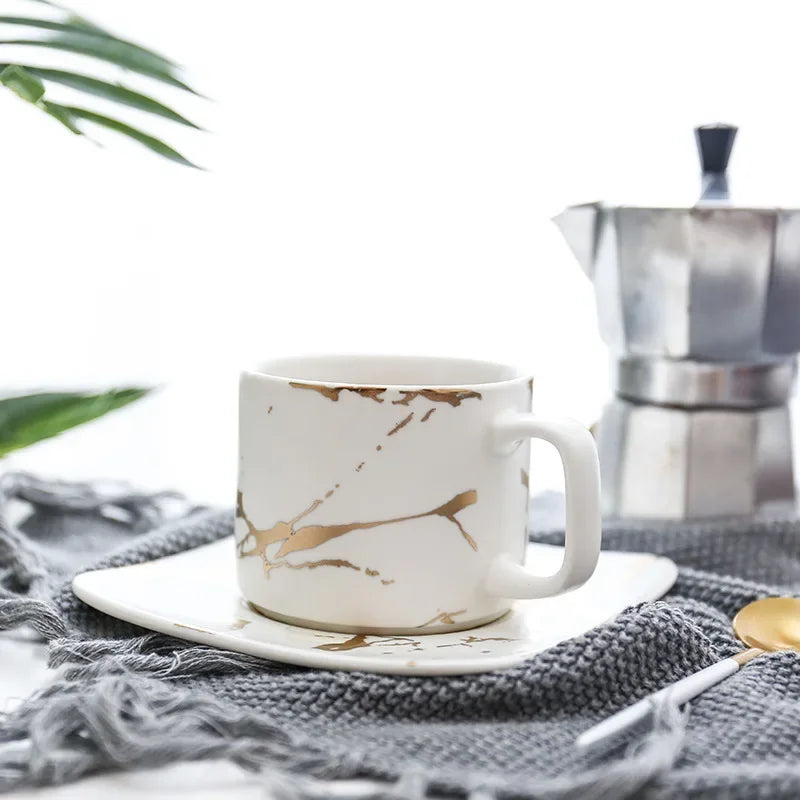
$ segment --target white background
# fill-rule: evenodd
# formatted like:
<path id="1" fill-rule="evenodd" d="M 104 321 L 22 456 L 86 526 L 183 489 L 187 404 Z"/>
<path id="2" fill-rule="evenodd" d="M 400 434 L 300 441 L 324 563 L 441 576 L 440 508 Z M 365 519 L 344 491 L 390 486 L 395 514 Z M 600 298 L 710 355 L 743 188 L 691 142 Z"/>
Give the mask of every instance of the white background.
<path id="1" fill-rule="evenodd" d="M 163 137 L 209 170 L 180 169 L 109 133 L 97 132 L 104 149 L 78 138 L 7 91 L 0 91 L 2 204 L 2 382 L 5 389 L 157 383 L 165 390 L 135 408 L 12 458 L 11 464 L 65 476 L 125 475 L 150 486 L 177 485 L 202 500 L 229 504 L 233 492 L 236 371 L 275 353 L 358 351 L 467 355 L 512 362 L 535 372 L 537 409 L 594 421 L 607 390 L 606 355 L 597 335 L 591 288 L 548 218 L 566 204 L 605 197 L 661 197 L 679 188 L 691 198 L 697 177 L 692 125 L 721 119 L 741 125 L 733 163 L 735 185 L 791 192 L 800 171 L 796 87 L 798 25 L 789 3 L 498 2 L 462 0 L 215 2 L 195 0 L 75 0 L 72 6 L 126 37 L 141 41 L 187 65 L 187 79 L 214 102 L 199 100 L 142 78 L 123 76 L 130 85 L 154 93 L 209 129 L 201 135 L 124 110 L 122 116 Z M 115 70 L 30 50 L 26 57 L 118 77 Z M 5 0 L 1 7 L 29 12 L 33 3 Z M 4 28 L 0 33 L 18 37 L 28 30 Z M 72 101 L 68 89 L 51 96 Z"/>
<path id="2" fill-rule="evenodd" d="M 174 166 L 110 134 L 96 133 L 106 148 L 78 139 L 7 91 L 0 90 L 2 211 L 1 389 L 104 387 L 135 383 L 159 385 L 163 390 L 142 404 L 10 458 L 7 464 L 63 477 L 121 476 L 151 487 L 179 486 L 199 500 L 231 504 L 234 484 L 236 372 L 271 355 L 326 351 L 452 354 L 514 362 L 536 374 L 536 409 L 594 421 L 607 393 L 607 357 L 597 335 L 592 291 L 548 218 L 566 204 L 603 198 L 668 202 L 678 192 L 691 203 L 697 180 L 692 126 L 721 119 L 741 126 L 732 163 L 733 185 L 774 201 L 799 203 L 798 18 L 790 2 L 546 2 L 498 0 L 286 0 L 282 2 L 183 0 L 73 0 L 73 8 L 184 63 L 189 81 L 214 101 L 198 100 L 134 75 L 125 82 L 169 102 L 211 131 L 200 135 L 126 111 L 122 116 L 163 137 L 208 169 L 202 173 Z M 0 639 L 6 694 L 21 697 L 44 677 L 40 654 Z M 182 781 L 159 775 L 113 778 L 116 796 L 176 792 Z M 42 53 L 35 60 L 118 78 L 114 70 Z M 240 784 L 231 768 L 201 776 L 207 792 Z M 2 0 L 6 13 L 45 11 L 22 0 Z M 559 479 L 542 465 L 533 471 L 534 487 Z M 47 797 L 90 796 L 85 788 L 66 787 Z M 108 796 L 108 778 L 91 782 L 97 797 Z M 0 27 L 3 38 L 29 32 Z M 75 100 L 63 89 L 53 98 Z"/>

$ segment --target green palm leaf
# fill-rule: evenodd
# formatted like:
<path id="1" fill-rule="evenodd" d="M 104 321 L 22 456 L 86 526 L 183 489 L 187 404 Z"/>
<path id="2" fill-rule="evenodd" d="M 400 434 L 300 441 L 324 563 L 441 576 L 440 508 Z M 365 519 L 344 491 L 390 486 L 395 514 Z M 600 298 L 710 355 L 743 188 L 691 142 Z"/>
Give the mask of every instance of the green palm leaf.
<path id="1" fill-rule="evenodd" d="M 173 62 L 163 56 L 137 44 L 120 38 L 80 17 L 72 15 L 63 21 L 27 17 L 7 16 L 0 15 L 0 24 L 30 27 L 62 33 L 75 33 L 103 37 L 123 43 L 129 47 L 139 51 L 151 58 L 160 60 L 165 68 L 172 68 L 177 66 Z"/>
<path id="2" fill-rule="evenodd" d="M 52 100 L 46 92 L 51 84 L 63 85 L 90 97 L 98 97 L 123 107 L 133 108 L 195 129 L 200 128 L 184 116 L 155 98 L 122 85 L 89 75 L 55 68 L 34 66 L 23 63 L 0 63 L 0 83 L 39 108 L 76 134 L 85 135 L 79 123 L 83 121 L 99 125 L 136 141 L 158 155 L 185 166 L 196 166 L 164 141 L 114 117 L 77 105 L 63 105 Z M 40 38 L 13 38 L 0 40 L 0 55 L 6 45 L 51 49 L 59 52 L 80 54 L 117 66 L 132 73 L 143 75 L 193 94 L 198 94 L 181 79 L 175 63 L 153 51 L 117 36 L 47 0 L 36 1 L 63 12 L 63 19 L 42 19 L 24 16 L 0 16 L 0 24 L 36 28 L 53 34 Z"/>
<path id="3" fill-rule="evenodd" d="M 40 47 L 90 56 L 105 61 L 195 94 L 193 89 L 176 77 L 174 66 L 164 64 L 161 57 L 152 55 L 123 41 L 112 38 L 83 33 L 79 34 L 61 35 L 43 39 L 0 39 L 0 46 L 5 45 Z"/>
<path id="4" fill-rule="evenodd" d="M 138 388 L 129 388 L 108 391 L 100 394 L 50 392 L 0 399 L 0 457 L 44 439 L 53 437 L 68 429 L 95 419 L 135 401 L 146 395 L 150 389 Z"/>
<path id="5" fill-rule="evenodd" d="M 81 136 L 85 135 L 83 131 L 78 127 L 74 118 L 58 104 L 50 103 L 44 101 L 37 104 L 47 114 L 55 119 L 74 134 Z"/>
<path id="6" fill-rule="evenodd" d="M 43 83 L 24 69 L 15 65 L 4 65 L 0 73 L 0 83 L 6 86 L 23 99 L 35 104 L 38 104 L 45 92 L 45 88 Z"/>
<path id="7" fill-rule="evenodd" d="M 168 159 L 188 167 L 199 168 L 175 150 L 159 139 L 123 122 L 83 108 L 72 106 L 66 106 L 48 101 L 40 101 L 45 110 L 61 122 L 74 133 L 83 134 L 82 130 L 76 126 L 77 121 L 84 120 L 101 126 L 114 131 L 138 142 L 154 152 Z"/>
<path id="8" fill-rule="evenodd" d="M 67 71 L 36 67 L 25 67 L 26 72 L 41 80 L 61 84 L 101 98 L 113 101 L 157 115 L 187 126 L 200 130 L 200 127 L 165 105 L 148 96 L 116 84 L 84 75 Z"/>

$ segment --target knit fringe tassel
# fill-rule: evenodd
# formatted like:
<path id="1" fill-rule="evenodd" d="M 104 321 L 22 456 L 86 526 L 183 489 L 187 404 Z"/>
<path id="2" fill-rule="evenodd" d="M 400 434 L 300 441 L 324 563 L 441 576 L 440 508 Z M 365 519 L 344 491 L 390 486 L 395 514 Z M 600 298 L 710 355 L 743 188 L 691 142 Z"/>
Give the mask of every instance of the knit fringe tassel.
<path id="1" fill-rule="evenodd" d="M 26 785 L 49 785 L 67 783 L 101 770 L 155 767 L 186 760 L 226 758 L 248 771 L 259 771 L 269 764 L 321 776 L 351 772 L 355 768 L 344 754 L 332 761 L 330 753 L 320 751 L 307 741 L 300 742 L 263 716 L 240 711 L 207 695 L 194 694 L 152 678 L 129 674 L 120 674 L 78 683 L 60 680 L 27 700 L 20 708 L 0 719 L 0 793 Z"/>

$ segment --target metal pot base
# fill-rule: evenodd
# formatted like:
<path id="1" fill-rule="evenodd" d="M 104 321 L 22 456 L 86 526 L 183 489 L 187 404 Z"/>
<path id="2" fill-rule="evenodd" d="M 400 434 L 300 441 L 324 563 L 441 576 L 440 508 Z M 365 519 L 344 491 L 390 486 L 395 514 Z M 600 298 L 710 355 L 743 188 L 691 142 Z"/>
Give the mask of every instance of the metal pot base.
<path id="1" fill-rule="evenodd" d="M 678 520 L 754 514 L 766 505 L 795 501 L 790 412 L 787 405 L 755 410 L 717 409 L 688 409 L 639 404 L 616 397 L 606 405 L 596 430 L 602 477 L 604 513 L 611 516 Z"/>

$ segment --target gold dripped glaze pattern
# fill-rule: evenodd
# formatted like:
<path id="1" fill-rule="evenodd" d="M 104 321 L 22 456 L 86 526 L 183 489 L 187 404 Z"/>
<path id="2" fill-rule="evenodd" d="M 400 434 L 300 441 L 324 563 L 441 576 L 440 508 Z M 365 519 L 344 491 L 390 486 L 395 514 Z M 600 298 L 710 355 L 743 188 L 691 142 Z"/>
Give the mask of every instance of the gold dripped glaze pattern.
<path id="1" fill-rule="evenodd" d="M 216 635 L 216 632 L 203 628 L 194 626 L 181 623 L 174 623 L 175 627 L 194 631 L 199 632 L 206 634 L 212 635 Z"/>
<path id="2" fill-rule="evenodd" d="M 355 634 L 350 638 L 342 642 L 329 643 L 315 646 L 314 649 L 318 649 L 328 651 L 347 651 L 357 649 L 379 646 L 389 647 L 406 646 L 410 646 L 415 650 L 423 650 L 420 641 L 407 637 L 376 637 L 365 634 Z M 373 639 L 373 641 L 367 641 L 368 638 Z"/>
<path id="3" fill-rule="evenodd" d="M 412 401 L 418 397 L 422 397 L 433 402 L 443 402 L 455 407 L 460 406 L 463 401 L 469 399 L 482 399 L 482 395 L 478 392 L 470 390 L 460 389 L 422 389 L 420 390 L 400 390 L 400 394 L 404 396 L 400 399 L 392 401 L 392 405 L 397 405 L 408 406 Z"/>
<path id="4" fill-rule="evenodd" d="M 505 637 L 479 637 L 472 635 L 465 637 L 459 642 L 449 644 L 437 645 L 437 648 L 462 647 L 472 647 L 472 644 L 492 641 L 507 642 L 511 642 L 516 640 Z"/>
<path id="5" fill-rule="evenodd" d="M 356 634 L 343 641 L 337 642 L 331 642 L 315 646 L 314 649 L 337 652 L 373 647 L 398 647 L 409 646 L 415 651 L 424 651 L 423 641 L 409 637 L 399 636 L 384 637 L 367 634 Z M 505 637 L 483 637 L 471 635 L 463 637 L 459 642 L 436 645 L 437 649 L 456 647 L 472 648 L 474 644 L 489 642 L 512 642 L 517 640 Z M 382 653 L 386 655 L 392 655 L 391 651 Z"/>
<path id="6" fill-rule="evenodd" d="M 392 404 L 408 406 L 416 397 L 422 397 L 433 402 L 443 402 L 455 407 L 460 405 L 465 399 L 482 399 L 482 395 L 478 392 L 465 389 L 422 389 L 420 390 L 400 390 L 401 398 L 392 402 Z M 337 402 L 342 392 L 351 392 L 379 403 L 383 403 L 385 398 L 381 396 L 388 391 L 388 387 L 365 387 L 344 385 L 340 386 L 329 386 L 322 384 L 313 384 L 296 381 L 290 381 L 289 387 L 314 391 L 333 402 Z"/>
<path id="7" fill-rule="evenodd" d="M 527 471 L 523 468 L 521 468 L 521 483 L 525 488 L 529 488 L 529 475 Z"/>
<path id="8" fill-rule="evenodd" d="M 331 387 L 324 385 L 311 384 L 299 382 L 290 382 L 289 385 L 293 388 L 304 389 L 317 392 L 326 398 L 334 402 L 338 402 L 340 394 L 345 391 L 354 393 L 362 397 L 370 399 L 378 403 L 383 403 L 385 399 L 380 396 L 388 390 L 386 388 L 370 387 L 342 386 Z"/>
<path id="9" fill-rule="evenodd" d="M 367 648 L 384 647 L 389 648 L 408 647 L 419 653 L 425 649 L 423 642 L 419 639 L 407 636 L 382 636 L 362 633 L 353 635 L 342 641 L 334 641 L 318 645 L 312 648 L 332 652 L 339 652 Z M 437 649 L 457 647 L 471 648 L 473 644 L 489 642 L 515 642 L 515 638 L 467 635 L 457 642 L 435 645 Z M 756 649 L 751 649 L 732 656 L 741 666 L 765 651 Z M 215 636 L 217 632 L 204 628 L 181 623 L 174 623 L 174 627 Z M 238 631 L 251 624 L 250 620 L 237 618 L 227 628 L 232 631 Z M 431 621 L 454 622 L 444 618 L 454 614 L 440 614 Z M 336 634 L 315 634 L 317 638 L 330 639 L 338 638 Z M 383 655 L 393 655 L 390 650 Z M 484 653 L 490 652 L 484 649 Z M 453 612 L 459 614 L 464 612 Z"/>
<path id="10" fill-rule="evenodd" d="M 394 426 L 387 434 L 387 436 L 392 436 L 408 424 L 412 419 L 415 413 L 411 412 L 410 414 Z"/>
<path id="11" fill-rule="evenodd" d="M 477 550 L 477 544 L 455 516 L 461 511 L 477 502 L 477 490 L 470 490 L 459 493 L 447 502 L 429 511 L 385 520 L 328 525 L 309 525 L 297 528 L 299 522 L 323 503 L 323 499 L 314 500 L 305 510 L 288 521 L 279 521 L 269 529 L 257 529 L 244 510 L 242 491 L 237 492 L 236 516 L 244 521 L 248 532 L 237 544 L 237 553 L 240 558 L 254 556 L 261 556 L 268 576 L 271 569 L 282 566 L 298 569 L 325 566 L 343 567 L 360 570 L 358 566 L 342 559 L 326 559 L 295 564 L 285 561 L 285 556 L 294 552 L 311 550 L 326 542 L 357 530 L 367 530 L 391 524 L 429 517 L 440 516 L 453 523 L 473 550 Z M 273 544 L 280 544 L 272 561 L 266 550 Z"/>
<path id="12" fill-rule="evenodd" d="M 435 406 L 434 408 L 429 409 L 421 419 L 420 421 L 424 423 L 425 422 L 431 417 L 436 410 Z"/>
<path id="13" fill-rule="evenodd" d="M 291 569 L 314 569 L 318 567 L 325 566 L 340 567 L 352 569 L 356 571 L 360 571 L 360 567 L 345 559 L 321 559 L 314 561 L 309 561 L 297 564 L 290 563 L 285 561 L 275 563 L 272 567 L 282 566 L 286 566 Z"/>
<path id="14" fill-rule="evenodd" d="M 466 613 L 466 609 L 460 609 L 462 610 L 451 612 L 440 612 L 434 617 L 418 626 L 416 627 L 424 628 L 436 623 L 447 624 L 456 624 L 454 617 L 462 615 Z"/>

